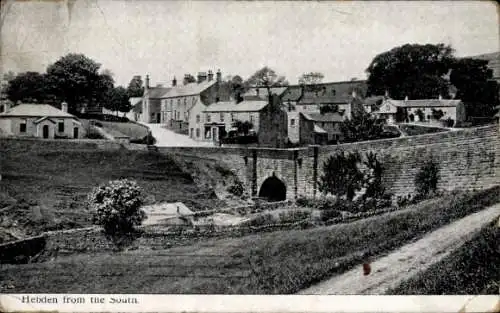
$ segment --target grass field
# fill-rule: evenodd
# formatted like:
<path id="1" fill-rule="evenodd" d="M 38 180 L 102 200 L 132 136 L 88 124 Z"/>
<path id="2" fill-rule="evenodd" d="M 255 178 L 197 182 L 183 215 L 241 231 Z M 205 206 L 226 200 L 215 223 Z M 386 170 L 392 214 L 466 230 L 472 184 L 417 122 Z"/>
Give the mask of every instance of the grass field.
<path id="1" fill-rule="evenodd" d="M 62 257 L 47 263 L 20 265 L 4 265 L 0 270 L 4 282 L 2 292 L 8 284 L 11 292 L 128 293 L 252 294 L 283 294 L 294 293 L 319 281 L 343 272 L 371 257 L 379 256 L 407 243 L 420 238 L 426 233 L 500 201 L 500 187 L 474 193 L 457 193 L 425 201 L 402 210 L 351 223 L 304 230 L 285 231 L 221 240 L 211 240 L 191 246 L 154 251 L 140 250 L 111 254 L 84 254 Z"/>
<path id="2" fill-rule="evenodd" d="M 48 230 L 89 225 L 90 216 L 84 205 L 86 197 L 92 188 L 113 179 L 128 178 L 136 180 L 143 189 L 149 203 L 161 201 L 182 201 L 195 210 L 218 207 L 223 204 L 208 186 L 199 186 L 191 174 L 181 168 L 182 161 L 156 153 L 121 150 L 116 151 L 17 151 L 7 149 L 2 152 L 2 180 L 0 184 L 0 208 L 2 212 L 0 227 L 11 228 L 15 225 L 6 224 L 6 216 L 28 235 Z M 17 204 L 3 210 L 2 202 L 9 204 L 14 200 Z"/>
<path id="3" fill-rule="evenodd" d="M 142 139 L 148 135 L 148 129 L 146 126 L 136 123 L 131 122 L 125 123 L 113 122 L 103 121 L 99 121 L 103 126 L 106 129 L 117 131 L 129 137 L 133 140 L 138 140 Z"/>
<path id="4" fill-rule="evenodd" d="M 398 287 L 388 292 L 388 294 L 401 295 L 429 295 L 486 294 L 497 295 L 500 289 L 500 230 L 496 221 L 480 231 L 476 236 L 466 243 L 459 249 L 440 262 L 432 266 L 427 270 L 419 274 L 415 277 L 403 283 Z"/>

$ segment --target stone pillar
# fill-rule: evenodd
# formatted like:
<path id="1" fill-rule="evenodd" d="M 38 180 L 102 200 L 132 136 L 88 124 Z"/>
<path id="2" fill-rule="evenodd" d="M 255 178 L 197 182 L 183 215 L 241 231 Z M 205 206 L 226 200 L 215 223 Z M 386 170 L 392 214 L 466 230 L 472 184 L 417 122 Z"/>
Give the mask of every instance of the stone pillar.
<path id="1" fill-rule="evenodd" d="M 252 188 L 252 196 L 257 196 L 257 188 L 258 190 L 257 181 L 257 150 L 253 149 L 252 150 L 252 180 L 251 184 Z"/>

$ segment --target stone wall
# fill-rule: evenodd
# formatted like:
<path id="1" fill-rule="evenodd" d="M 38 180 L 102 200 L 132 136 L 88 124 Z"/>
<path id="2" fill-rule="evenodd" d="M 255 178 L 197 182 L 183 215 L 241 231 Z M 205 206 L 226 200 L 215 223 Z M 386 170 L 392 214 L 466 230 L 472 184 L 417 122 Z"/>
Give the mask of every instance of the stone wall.
<path id="1" fill-rule="evenodd" d="M 0 138 L 0 151 L 10 149 L 22 152 L 35 151 L 73 150 L 117 150 L 123 148 L 122 144 L 115 142 L 106 140 L 94 139 L 51 139 L 5 138 Z"/>

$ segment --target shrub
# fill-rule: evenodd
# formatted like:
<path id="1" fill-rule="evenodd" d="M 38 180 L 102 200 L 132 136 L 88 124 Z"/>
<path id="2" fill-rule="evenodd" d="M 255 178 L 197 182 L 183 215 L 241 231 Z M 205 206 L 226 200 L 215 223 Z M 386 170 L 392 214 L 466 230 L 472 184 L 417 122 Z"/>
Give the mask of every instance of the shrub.
<path id="1" fill-rule="evenodd" d="M 88 196 L 88 207 L 93 213 L 93 223 L 102 226 L 106 235 L 109 237 L 120 247 L 128 242 L 133 236 L 136 231 L 135 227 L 141 224 L 145 217 L 145 213 L 140 209 L 143 203 L 143 199 L 140 188 L 135 181 L 124 179 L 109 182 L 107 185 L 102 185 L 94 189 Z"/>
<path id="2" fill-rule="evenodd" d="M 278 221 L 273 215 L 269 213 L 264 213 L 266 214 L 261 214 L 257 216 L 252 218 L 249 220 L 242 223 L 240 224 L 243 226 L 252 227 L 256 227 L 261 226 L 274 224 L 278 223 Z"/>
<path id="3" fill-rule="evenodd" d="M 331 209 L 329 210 L 325 210 L 321 211 L 320 218 L 323 221 L 328 221 L 328 220 L 342 216 L 342 214 L 340 211 Z"/>
<path id="4" fill-rule="evenodd" d="M 238 181 L 236 182 L 227 188 L 227 191 L 232 194 L 236 196 L 241 197 L 242 196 L 244 192 L 244 188 L 241 182 Z"/>
<path id="5" fill-rule="evenodd" d="M 415 183 L 417 194 L 425 197 L 429 195 L 429 193 L 437 191 L 437 185 L 439 178 L 439 168 L 438 163 L 431 159 L 424 163 L 417 174 L 415 178 Z"/>
<path id="6" fill-rule="evenodd" d="M 343 197 L 351 200 L 355 195 L 356 190 L 358 190 L 362 187 L 363 173 L 359 170 L 358 165 L 361 160 L 359 153 L 347 153 L 342 152 L 340 153 L 329 157 L 323 166 L 323 173 L 319 186 L 319 190 L 325 194 L 329 193 Z"/>
<path id="7" fill-rule="evenodd" d="M 291 210 L 289 211 L 285 211 L 280 213 L 279 216 L 279 223 L 292 223 L 300 221 L 311 218 L 311 213 L 310 211 L 300 210 Z"/>

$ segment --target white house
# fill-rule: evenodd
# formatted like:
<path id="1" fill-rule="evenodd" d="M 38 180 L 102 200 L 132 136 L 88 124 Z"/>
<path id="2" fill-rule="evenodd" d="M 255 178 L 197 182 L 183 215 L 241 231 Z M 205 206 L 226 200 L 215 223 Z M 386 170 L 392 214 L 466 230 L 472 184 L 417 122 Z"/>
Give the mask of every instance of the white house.
<path id="1" fill-rule="evenodd" d="M 11 108 L 5 108 L 6 110 L 0 114 L 0 128 L 2 136 L 34 137 L 47 139 L 62 138 L 83 138 L 85 134 L 82 124 L 75 116 L 67 112 L 67 104 L 63 103 L 61 110 L 47 104 L 20 104 Z"/>

